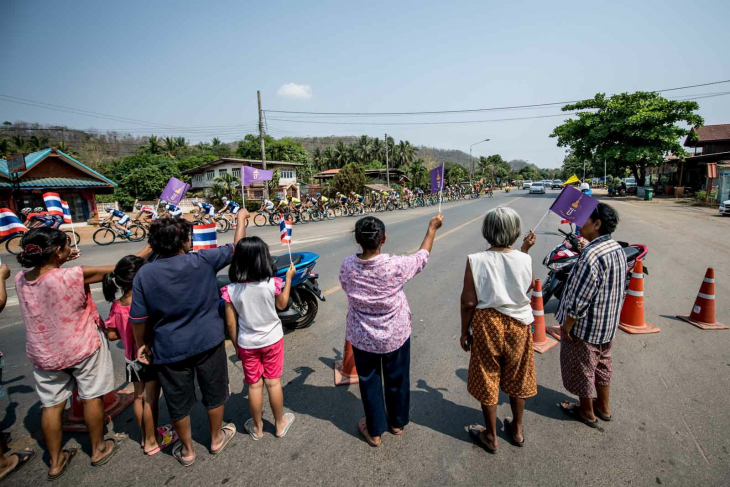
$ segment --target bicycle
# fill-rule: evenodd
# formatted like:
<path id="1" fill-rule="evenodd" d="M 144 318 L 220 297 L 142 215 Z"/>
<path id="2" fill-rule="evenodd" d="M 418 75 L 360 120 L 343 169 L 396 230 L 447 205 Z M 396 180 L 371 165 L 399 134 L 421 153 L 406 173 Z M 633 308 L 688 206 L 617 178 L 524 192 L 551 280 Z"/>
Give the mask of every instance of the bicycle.
<path id="1" fill-rule="evenodd" d="M 117 228 L 112 226 L 111 222 L 104 222 L 100 224 L 100 228 L 95 231 L 92 237 L 95 243 L 104 246 L 114 243 L 117 238 L 129 240 L 131 242 L 139 242 L 145 239 L 147 235 L 147 232 L 143 226 L 135 224 L 130 225 L 127 229 L 130 233 L 126 234 Z"/>
<path id="2" fill-rule="evenodd" d="M 273 226 L 278 225 L 280 221 L 280 214 L 272 210 L 262 210 L 257 212 L 253 219 L 255 225 L 259 227 L 261 226 L 265 226 L 267 222 Z"/>
<path id="3" fill-rule="evenodd" d="M 5 245 L 7 252 L 13 255 L 19 255 L 23 250 L 21 246 L 21 239 L 25 232 L 18 232 L 11 235 L 4 240 L 0 240 L 0 243 L 5 242 Z M 69 246 L 74 244 L 74 236 L 77 246 L 81 240 L 79 235 L 77 232 L 69 230 L 62 230 L 66 233 Z"/>
<path id="4" fill-rule="evenodd" d="M 219 217 L 212 217 L 213 221 L 216 225 L 216 233 L 225 233 L 229 231 L 231 227 L 230 221 L 225 218 Z M 211 222 L 206 221 L 203 219 L 207 216 L 198 214 L 199 215 L 195 215 L 193 224 L 196 225 L 210 224 Z"/>
<path id="5" fill-rule="evenodd" d="M 222 218 L 229 222 L 229 229 L 232 229 L 236 227 L 236 215 L 227 212 L 227 213 L 220 214 L 219 218 Z M 249 227 L 249 221 L 247 218 L 245 222 L 245 227 Z"/>

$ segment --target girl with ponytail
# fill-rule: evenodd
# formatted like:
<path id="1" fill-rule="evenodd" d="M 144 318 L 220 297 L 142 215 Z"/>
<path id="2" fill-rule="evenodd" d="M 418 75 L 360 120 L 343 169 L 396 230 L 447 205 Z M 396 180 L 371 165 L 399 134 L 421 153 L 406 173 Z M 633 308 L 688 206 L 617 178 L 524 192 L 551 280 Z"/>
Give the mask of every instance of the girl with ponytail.
<path id="1" fill-rule="evenodd" d="M 409 381 L 411 313 L 402 287 L 425 267 L 431 251 L 436 232 L 444 221 L 440 212 L 430 220 L 426 235 L 418 252 L 407 256 L 397 256 L 380 253 L 386 241 L 385 224 L 375 217 L 366 217 L 359 220 L 355 227 L 355 239 L 362 249 L 361 253 L 347 257 L 342 264 L 339 277 L 342 288 L 348 298 L 348 306 L 346 339 L 352 344 L 365 415 L 360 421 L 358 429 L 372 447 L 380 446 L 382 434 L 387 430 L 396 435 L 402 434 L 404 426 L 409 422 Z"/>
<path id="2" fill-rule="evenodd" d="M 125 351 L 126 371 L 126 380 L 134 385 L 134 396 L 133 411 L 141 432 L 141 443 L 144 453 L 149 456 L 156 455 L 163 449 L 176 441 L 178 437 L 170 425 L 157 428 L 158 416 L 158 403 L 161 387 L 153 366 L 143 364 L 136 360 L 137 348 L 132 324 L 128 321 L 132 300 L 132 292 L 134 277 L 145 262 L 144 258 L 133 255 L 129 255 L 122 258 L 116 265 L 113 271 L 104 276 L 102 285 L 105 299 L 113 304 L 105 324 L 109 341 L 121 340 Z M 119 299 L 115 299 L 118 292 L 122 292 Z"/>

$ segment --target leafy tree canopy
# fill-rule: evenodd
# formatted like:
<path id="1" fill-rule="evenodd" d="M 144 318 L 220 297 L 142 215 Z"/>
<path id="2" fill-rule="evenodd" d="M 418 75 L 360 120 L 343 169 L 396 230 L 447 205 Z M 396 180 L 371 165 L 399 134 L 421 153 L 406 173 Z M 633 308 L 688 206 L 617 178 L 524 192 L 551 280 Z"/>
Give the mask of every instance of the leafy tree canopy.
<path id="1" fill-rule="evenodd" d="M 654 92 L 621 93 L 608 97 L 601 92 L 591 99 L 564 106 L 563 111 L 578 111 L 576 119 L 572 119 L 555 128 L 550 137 L 557 137 L 559 147 L 569 147 L 576 157 L 601 163 L 605 160 L 613 169 L 629 168 L 640 186 L 644 184 L 647 167 L 660 165 L 668 152 L 681 157 L 686 155 L 679 140 L 685 136 L 696 137 L 695 133 L 677 124 L 683 123 L 693 127 L 701 126 L 704 122 L 702 117 L 693 112 L 700 108 L 696 102 L 669 100 Z"/>
<path id="2" fill-rule="evenodd" d="M 343 167 L 333 179 L 333 186 L 339 191 L 345 194 L 349 194 L 351 190 L 360 193 L 366 183 L 366 180 L 363 166 L 356 163 L 349 163 Z"/>

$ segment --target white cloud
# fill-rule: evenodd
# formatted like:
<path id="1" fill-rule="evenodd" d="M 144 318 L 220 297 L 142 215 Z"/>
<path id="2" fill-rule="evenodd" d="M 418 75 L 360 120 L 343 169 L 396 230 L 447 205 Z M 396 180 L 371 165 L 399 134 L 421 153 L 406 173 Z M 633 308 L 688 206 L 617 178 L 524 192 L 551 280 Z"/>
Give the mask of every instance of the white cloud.
<path id="1" fill-rule="evenodd" d="M 277 92 L 279 96 L 287 97 L 297 99 L 307 100 L 313 98 L 313 91 L 311 86 L 306 84 L 286 83 L 279 88 Z"/>

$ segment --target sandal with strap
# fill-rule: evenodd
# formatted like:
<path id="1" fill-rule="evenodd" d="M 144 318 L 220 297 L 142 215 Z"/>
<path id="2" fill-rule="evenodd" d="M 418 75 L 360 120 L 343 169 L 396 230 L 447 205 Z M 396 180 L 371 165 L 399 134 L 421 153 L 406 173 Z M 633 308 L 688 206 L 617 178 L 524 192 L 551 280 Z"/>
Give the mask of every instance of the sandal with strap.
<path id="1" fill-rule="evenodd" d="M 192 466 L 195 462 L 195 457 L 191 460 L 184 460 L 182 455 L 183 443 L 179 442 L 174 445 L 172 452 L 172 456 L 183 466 L 188 467 Z"/>
<path id="2" fill-rule="evenodd" d="M 221 447 L 214 451 L 211 448 L 211 454 L 216 455 L 221 453 L 236 434 L 236 429 L 235 425 L 231 423 L 223 424 L 222 431 L 225 436 L 224 444 Z"/>
<path id="3" fill-rule="evenodd" d="M 58 479 L 62 477 L 66 472 L 71 463 L 71 462 L 78 452 L 78 448 L 77 447 L 61 450 L 67 454 L 67 459 L 62 469 L 59 473 L 52 475 L 49 473 L 47 477 L 47 481 L 53 481 Z"/>
<path id="4" fill-rule="evenodd" d="M 591 421 L 586 419 L 580 414 L 579 405 L 574 403 L 563 402 L 557 405 L 562 411 L 570 417 L 594 429 L 599 427 L 599 423 L 598 419 Z"/>
<path id="5" fill-rule="evenodd" d="M 24 466 L 31 461 L 36 457 L 36 452 L 30 448 L 25 450 L 11 453 L 8 456 L 14 455 L 18 457 L 18 462 L 14 468 L 14 469 L 7 473 L 4 477 L 0 478 L 0 481 L 4 480 L 10 477 L 17 472 Z"/>

